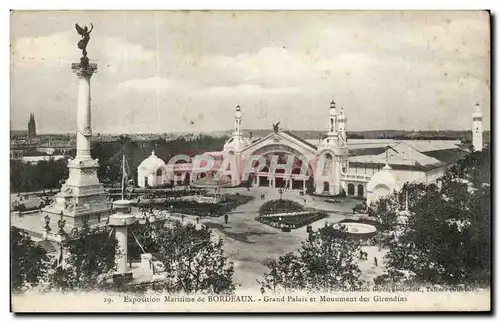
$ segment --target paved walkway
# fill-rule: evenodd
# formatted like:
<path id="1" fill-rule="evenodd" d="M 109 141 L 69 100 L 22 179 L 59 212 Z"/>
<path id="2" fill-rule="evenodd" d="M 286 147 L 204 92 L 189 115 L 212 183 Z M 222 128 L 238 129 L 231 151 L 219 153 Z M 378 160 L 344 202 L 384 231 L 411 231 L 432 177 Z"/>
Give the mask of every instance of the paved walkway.
<path id="1" fill-rule="evenodd" d="M 299 250 L 302 242 L 307 238 L 306 226 L 283 233 L 279 228 L 271 227 L 254 219 L 259 215 L 258 210 L 261 205 L 270 200 L 280 198 L 277 189 L 265 188 L 254 188 L 249 191 L 243 188 L 235 188 L 226 192 L 253 195 L 255 199 L 236 208 L 229 216 L 228 225 L 224 221 L 224 216 L 213 218 L 206 217 L 202 220 L 204 224 L 213 229 L 214 233 L 223 238 L 226 256 L 235 264 L 235 271 L 234 276 L 237 287 L 246 288 L 259 288 L 256 280 L 269 270 L 265 265 L 269 261 L 278 259 L 282 255 Z M 334 204 L 326 203 L 322 198 L 307 196 L 300 196 L 298 191 L 287 191 L 283 193 L 282 199 L 289 199 L 299 202 L 305 199 L 307 207 L 319 208 L 328 212 L 328 216 L 310 224 L 314 230 L 324 227 L 325 223 L 334 223 L 346 218 L 352 213 L 352 206 L 359 201 L 348 199 L 342 200 L 341 204 Z M 365 262 L 362 267 L 368 273 L 365 278 L 372 279 L 371 275 L 378 275 L 379 269 L 372 268 L 373 264 L 373 256 L 380 255 L 371 249 L 365 249 L 371 259 L 370 263 Z M 267 194 L 265 199 L 260 198 L 260 194 Z M 379 264 L 381 261 L 381 256 L 379 256 Z"/>

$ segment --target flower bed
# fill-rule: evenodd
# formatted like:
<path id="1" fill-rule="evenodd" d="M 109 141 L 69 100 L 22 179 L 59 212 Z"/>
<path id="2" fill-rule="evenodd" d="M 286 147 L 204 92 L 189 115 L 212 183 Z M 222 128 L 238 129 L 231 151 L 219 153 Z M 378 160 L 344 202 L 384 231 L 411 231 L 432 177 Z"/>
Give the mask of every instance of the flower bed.
<path id="1" fill-rule="evenodd" d="M 263 204 L 259 209 L 259 214 L 264 215 L 280 213 L 284 213 L 297 212 L 304 211 L 305 207 L 295 201 L 284 199 L 280 199 L 278 200 L 271 200 Z"/>
<path id="2" fill-rule="evenodd" d="M 320 211 L 311 211 L 311 212 L 288 216 L 273 216 L 271 217 L 259 216 L 255 219 L 260 222 L 279 229 L 285 228 L 292 229 L 296 229 L 300 228 L 320 219 L 327 217 L 327 213 Z"/>
<path id="3" fill-rule="evenodd" d="M 236 195 L 226 195 L 225 200 L 218 203 L 199 203 L 195 201 L 187 201 L 183 200 L 175 201 L 169 201 L 164 203 L 151 205 L 149 205 L 156 209 L 163 209 L 178 213 L 189 215 L 202 216 L 218 217 L 233 211 L 236 207 L 246 203 L 255 198 L 249 196 L 234 194 Z"/>

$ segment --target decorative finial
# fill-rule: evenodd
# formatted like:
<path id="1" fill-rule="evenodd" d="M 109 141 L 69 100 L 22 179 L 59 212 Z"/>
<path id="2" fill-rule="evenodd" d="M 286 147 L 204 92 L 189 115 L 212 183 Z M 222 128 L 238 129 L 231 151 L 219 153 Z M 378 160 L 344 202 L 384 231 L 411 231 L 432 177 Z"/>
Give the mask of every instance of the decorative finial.
<path id="1" fill-rule="evenodd" d="M 477 102 L 475 107 L 475 111 L 478 112 L 480 112 L 480 106 L 479 102 Z"/>
<path id="2" fill-rule="evenodd" d="M 236 107 L 236 111 L 240 111 L 241 109 L 239 105 L 239 103 Z"/>
<path id="3" fill-rule="evenodd" d="M 154 156 L 155 156 L 155 151 L 153 149 L 151 155 Z"/>
<path id="4" fill-rule="evenodd" d="M 334 100 L 332 100 L 330 104 L 330 108 L 336 108 L 336 104 Z"/>

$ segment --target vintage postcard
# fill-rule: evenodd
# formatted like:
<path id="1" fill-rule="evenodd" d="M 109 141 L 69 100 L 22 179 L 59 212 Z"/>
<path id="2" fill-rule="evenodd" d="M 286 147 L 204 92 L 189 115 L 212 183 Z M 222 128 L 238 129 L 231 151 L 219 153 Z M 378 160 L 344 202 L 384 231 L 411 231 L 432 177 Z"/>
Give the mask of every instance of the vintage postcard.
<path id="1" fill-rule="evenodd" d="M 11 311 L 16 312 L 273 312 L 448 311 L 490 311 L 491 254 L 490 19 L 489 11 L 13 11 L 11 15 L 10 190 Z"/>

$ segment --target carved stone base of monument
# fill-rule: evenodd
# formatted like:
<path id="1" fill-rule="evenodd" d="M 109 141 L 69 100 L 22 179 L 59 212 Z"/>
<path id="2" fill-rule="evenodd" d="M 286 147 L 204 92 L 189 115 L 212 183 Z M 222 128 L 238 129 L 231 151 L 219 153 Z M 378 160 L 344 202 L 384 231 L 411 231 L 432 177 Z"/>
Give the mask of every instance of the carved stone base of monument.
<path id="1" fill-rule="evenodd" d="M 65 229 L 68 233 L 74 227 L 78 228 L 82 225 L 84 216 L 88 218 L 88 223 L 92 226 L 102 224 L 106 222 L 111 214 L 111 203 L 107 201 L 107 194 L 104 189 L 103 184 L 99 183 L 97 175 L 98 164 L 97 160 L 90 159 L 84 160 L 74 160 L 68 161 L 69 177 L 63 185 L 60 192 L 56 195 L 53 203 L 43 209 L 44 215 L 47 214 L 51 220 L 57 222 L 62 212 L 66 224 Z"/>

